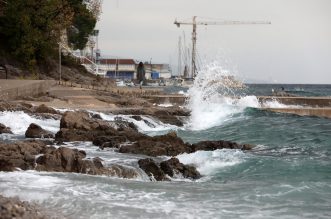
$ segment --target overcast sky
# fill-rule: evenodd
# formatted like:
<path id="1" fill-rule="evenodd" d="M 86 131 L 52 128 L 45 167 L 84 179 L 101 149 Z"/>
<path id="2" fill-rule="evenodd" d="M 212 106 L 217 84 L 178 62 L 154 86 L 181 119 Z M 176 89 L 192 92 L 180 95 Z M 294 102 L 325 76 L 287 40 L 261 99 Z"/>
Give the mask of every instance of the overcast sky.
<path id="1" fill-rule="evenodd" d="M 202 21 L 237 20 L 247 21 L 262 20 L 271 21 L 272 25 L 266 25 L 198 26 L 197 35 L 197 49 L 200 57 L 217 58 L 222 63 L 227 63 L 227 68 L 243 78 L 258 80 L 262 82 L 285 83 L 326 83 L 331 84 L 331 0 L 103 0 L 103 13 L 97 26 L 100 30 L 99 45 L 102 55 L 115 56 L 123 58 L 132 58 L 145 61 L 152 59 L 152 63 L 170 63 L 173 67 L 173 72 L 177 74 L 178 46 L 178 39 L 185 33 L 187 45 L 191 42 L 191 36 L 192 26 L 182 26 L 178 28 L 173 24 L 175 19 L 182 21 L 191 21 L 193 16 L 198 16 L 197 20 Z"/>

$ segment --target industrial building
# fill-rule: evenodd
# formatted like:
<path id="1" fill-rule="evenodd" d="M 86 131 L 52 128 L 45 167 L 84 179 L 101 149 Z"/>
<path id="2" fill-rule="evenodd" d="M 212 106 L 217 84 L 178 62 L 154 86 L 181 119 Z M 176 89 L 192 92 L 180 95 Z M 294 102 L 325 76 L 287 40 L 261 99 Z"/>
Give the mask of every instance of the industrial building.
<path id="1" fill-rule="evenodd" d="M 98 68 L 99 74 L 103 74 L 105 77 L 121 79 L 127 80 L 131 80 L 135 78 L 136 78 L 136 62 L 132 59 L 100 59 L 99 61 Z"/>
<path id="2" fill-rule="evenodd" d="M 136 79 L 137 71 L 137 67 L 139 62 L 132 59 L 112 59 L 100 58 L 98 64 L 98 73 L 96 74 L 106 77 L 119 79 L 128 80 Z M 145 70 L 145 79 L 159 79 L 161 78 L 166 79 L 171 78 L 171 73 L 170 68 L 168 64 L 153 64 L 145 62 L 144 66 Z"/>

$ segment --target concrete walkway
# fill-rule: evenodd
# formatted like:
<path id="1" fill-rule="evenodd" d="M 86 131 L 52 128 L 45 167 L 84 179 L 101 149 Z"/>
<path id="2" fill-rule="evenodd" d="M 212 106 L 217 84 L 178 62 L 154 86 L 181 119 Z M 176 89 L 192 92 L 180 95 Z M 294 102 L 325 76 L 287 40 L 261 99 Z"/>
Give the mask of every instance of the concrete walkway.
<path id="1" fill-rule="evenodd" d="M 0 79 L 0 100 L 13 100 L 26 97 L 31 97 L 38 96 L 44 94 L 53 86 L 57 83 L 55 80 L 10 80 Z"/>

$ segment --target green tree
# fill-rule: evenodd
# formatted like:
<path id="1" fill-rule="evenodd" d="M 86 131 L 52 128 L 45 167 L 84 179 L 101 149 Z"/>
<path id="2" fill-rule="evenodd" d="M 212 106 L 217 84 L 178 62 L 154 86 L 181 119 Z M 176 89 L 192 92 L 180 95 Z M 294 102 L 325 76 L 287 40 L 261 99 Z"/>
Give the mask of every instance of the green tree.
<path id="1" fill-rule="evenodd" d="M 57 43 L 59 42 L 62 31 L 72 26 L 78 28 L 80 35 L 71 41 L 78 49 L 84 47 L 86 42 L 81 39 L 90 33 L 94 30 L 95 20 L 91 19 L 92 13 L 89 12 L 81 0 L 7 0 L 4 10 L 4 16 L 0 18 L 0 38 L 4 43 L 6 49 L 30 68 L 34 68 L 38 63 L 42 62 L 54 54 L 58 47 Z"/>
<path id="2" fill-rule="evenodd" d="M 91 34 L 94 29 L 96 23 L 96 19 L 93 15 L 85 6 L 86 5 L 79 4 L 81 5 L 76 5 L 76 7 L 74 7 L 75 11 L 72 25 L 68 30 L 68 38 L 69 44 L 71 44 L 74 49 L 83 49 L 85 46 L 88 40 L 89 35 Z"/>

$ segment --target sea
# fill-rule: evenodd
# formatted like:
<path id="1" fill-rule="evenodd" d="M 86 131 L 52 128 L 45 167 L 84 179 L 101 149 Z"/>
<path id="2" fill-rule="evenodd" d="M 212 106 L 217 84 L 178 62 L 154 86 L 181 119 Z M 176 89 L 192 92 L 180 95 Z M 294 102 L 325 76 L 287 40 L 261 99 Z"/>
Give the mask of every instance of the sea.
<path id="1" fill-rule="evenodd" d="M 150 181 L 146 174 L 138 168 L 137 161 L 146 156 L 119 153 L 112 149 L 101 150 L 90 142 L 69 142 L 64 146 L 85 150 L 88 157 L 101 157 L 105 166 L 118 164 L 137 169 L 139 176 L 134 179 L 66 173 L 28 171 L 0 172 L 0 194 L 10 197 L 17 196 L 22 200 L 37 203 L 55 216 L 64 216 L 68 218 L 232 218 L 331 218 L 331 119 L 278 113 L 266 111 L 257 100 L 257 95 L 271 95 L 272 89 L 279 90 L 283 87 L 285 91 L 300 96 L 331 96 L 331 85 L 275 84 L 247 84 L 246 88 L 237 90 L 228 87 L 219 80 L 224 73 L 221 67 L 207 68 L 198 75 L 193 86 L 189 89 L 178 87 L 169 88 L 169 92 L 179 92 L 189 96 L 189 101 L 183 106 L 191 110 L 191 115 L 185 122 L 184 128 L 162 123 L 154 118 L 143 116 L 150 124 L 134 120 L 127 115 L 119 115 L 124 119 L 135 123 L 140 131 L 150 135 L 164 134 L 173 130 L 185 141 L 192 143 L 205 140 L 227 140 L 256 145 L 252 151 L 231 150 L 201 151 L 190 154 L 183 154 L 176 156 L 182 163 L 196 166 L 203 177 L 197 180 L 185 179 L 177 175 L 172 181 L 162 182 Z M 0 112 L 0 122 L 10 127 L 14 133 L 13 135 L 5 134 L 0 135 L 2 141 L 10 142 L 24 139 L 24 132 L 33 121 L 49 131 L 58 132 L 60 124 L 59 120 L 38 118 L 21 112 L 8 112 Z M 95 111 L 105 120 L 112 121 L 117 116 Z M 266 105 L 272 107 L 294 107 L 271 101 Z M 170 157 L 156 157 L 159 162 Z"/>

